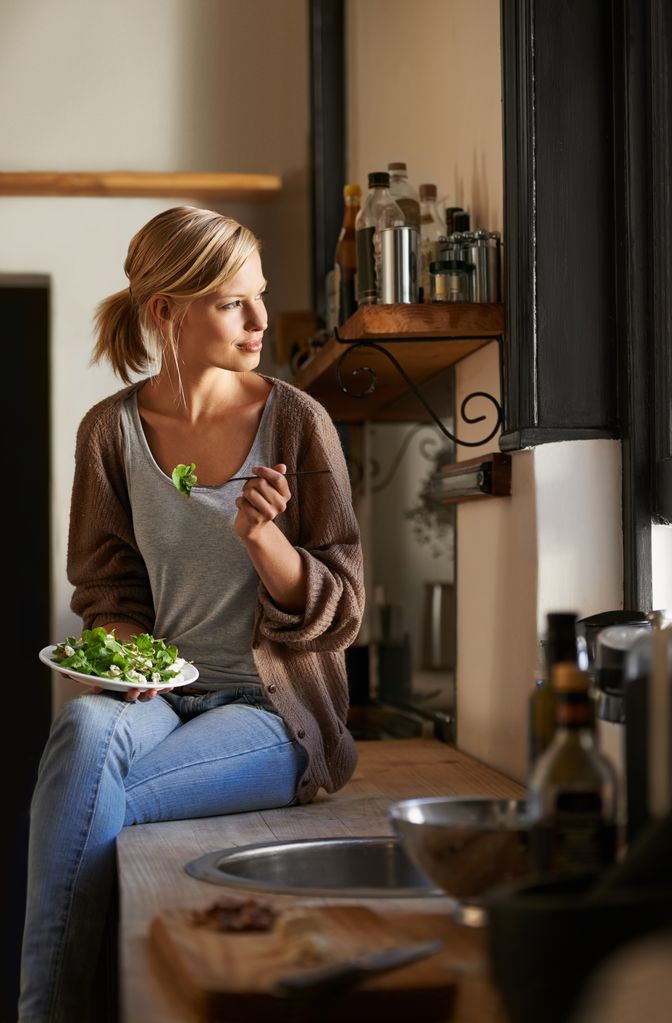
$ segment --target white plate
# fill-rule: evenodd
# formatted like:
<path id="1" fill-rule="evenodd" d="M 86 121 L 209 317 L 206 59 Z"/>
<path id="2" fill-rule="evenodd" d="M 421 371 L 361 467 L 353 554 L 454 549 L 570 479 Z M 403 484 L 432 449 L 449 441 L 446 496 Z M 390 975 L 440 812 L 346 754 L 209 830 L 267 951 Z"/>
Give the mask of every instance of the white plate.
<path id="1" fill-rule="evenodd" d="M 127 691 L 133 689 L 144 691 L 155 689 L 159 691 L 167 688 L 183 686 L 193 683 L 200 676 L 198 671 L 191 663 L 185 663 L 180 673 L 168 682 L 140 684 L 100 677 L 78 672 L 64 666 L 53 660 L 53 654 L 56 649 L 56 645 L 48 645 L 39 652 L 39 659 L 49 667 L 64 674 L 85 685 L 113 691 Z"/>

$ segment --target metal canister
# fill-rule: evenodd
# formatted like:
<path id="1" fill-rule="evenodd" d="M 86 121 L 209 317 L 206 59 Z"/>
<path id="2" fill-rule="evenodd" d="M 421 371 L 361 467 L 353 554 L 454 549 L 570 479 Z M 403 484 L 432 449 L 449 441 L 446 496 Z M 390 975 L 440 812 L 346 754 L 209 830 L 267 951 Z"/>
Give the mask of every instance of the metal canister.
<path id="1" fill-rule="evenodd" d="M 485 230 L 479 230 L 463 235 L 462 258 L 475 267 L 474 280 L 474 302 L 499 302 L 501 297 L 500 278 L 500 237 L 498 232 L 492 232 Z"/>
<path id="2" fill-rule="evenodd" d="M 481 237 L 488 233 L 484 231 L 464 232 L 462 239 L 462 258 L 468 263 L 474 266 L 473 283 L 473 302 L 486 302 L 488 266 L 485 247 L 480 244 Z"/>
<path id="3" fill-rule="evenodd" d="M 488 276 L 488 301 L 493 302 L 501 302 L 501 236 L 499 232 L 495 231 L 488 231 L 485 243 L 487 252 Z"/>
<path id="4" fill-rule="evenodd" d="M 418 231 L 408 226 L 386 227 L 380 231 L 381 255 L 381 295 L 380 300 L 381 304 L 402 303 L 417 303 L 419 299 L 418 260 Z"/>

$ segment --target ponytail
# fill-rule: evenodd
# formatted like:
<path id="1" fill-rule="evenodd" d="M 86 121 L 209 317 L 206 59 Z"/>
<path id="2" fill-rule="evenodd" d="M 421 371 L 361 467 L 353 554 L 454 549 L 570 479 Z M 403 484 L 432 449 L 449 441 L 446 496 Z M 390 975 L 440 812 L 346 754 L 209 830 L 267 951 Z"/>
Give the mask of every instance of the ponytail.
<path id="1" fill-rule="evenodd" d="M 116 374 L 127 384 L 131 383 L 131 373 L 142 373 L 150 366 L 150 359 L 144 343 L 138 312 L 131 298 L 130 292 L 128 288 L 109 296 L 98 305 L 95 316 L 96 332 L 97 338 L 92 358 L 93 363 L 104 359 L 108 360 Z"/>

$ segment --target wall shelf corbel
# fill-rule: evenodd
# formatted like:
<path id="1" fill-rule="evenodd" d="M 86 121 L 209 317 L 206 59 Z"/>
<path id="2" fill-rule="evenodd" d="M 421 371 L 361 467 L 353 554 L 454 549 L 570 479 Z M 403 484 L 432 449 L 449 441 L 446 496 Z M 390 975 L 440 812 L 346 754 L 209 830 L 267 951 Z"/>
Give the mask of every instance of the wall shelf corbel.
<path id="1" fill-rule="evenodd" d="M 447 430 L 418 387 L 492 341 L 502 344 L 504 328 L 504 306 L 499 303 L 428 303 L 415 305 L 374 305 L 360 307 L 299 371 L 293 382 L 322 402 L 336 421 L 346 422 L 379 421 L 411 421 L 429 417 L 448 438 L 464 446 L 478 447 L 492 439 L 501 425 L 502 409 L 498 400 L 486 392 L 472 392 L 461 404 L 461 419 L 471 424 L 485 420 L 483 415 L 469 416 L 466 408 L 473 398 L 480 396 L 494 405 L 496 420 L 487 435 L 475 441 L 462 441 Z M 414 394 L 424 408 L 424 413 L 407 403 L 403 413 L 399 413 L 397 399 L 408 393 Z"/>

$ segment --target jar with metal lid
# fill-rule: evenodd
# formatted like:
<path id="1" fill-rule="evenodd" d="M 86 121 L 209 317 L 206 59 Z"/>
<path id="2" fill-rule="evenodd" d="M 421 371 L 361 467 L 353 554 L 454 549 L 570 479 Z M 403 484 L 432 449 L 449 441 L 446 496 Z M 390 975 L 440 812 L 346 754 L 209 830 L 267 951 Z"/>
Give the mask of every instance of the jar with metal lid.
<path id="1" fill-rule="evenodd" d="M 441 260 L 430 263 L 430 300 L 434 302 L 470 302 L 472 287 L 470 282 L 473 277 L 474 269 L 462 260 Z"/>

